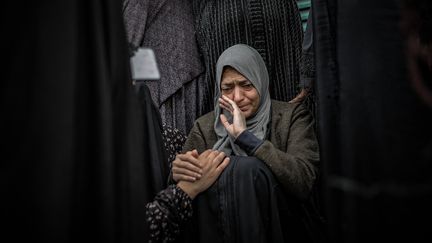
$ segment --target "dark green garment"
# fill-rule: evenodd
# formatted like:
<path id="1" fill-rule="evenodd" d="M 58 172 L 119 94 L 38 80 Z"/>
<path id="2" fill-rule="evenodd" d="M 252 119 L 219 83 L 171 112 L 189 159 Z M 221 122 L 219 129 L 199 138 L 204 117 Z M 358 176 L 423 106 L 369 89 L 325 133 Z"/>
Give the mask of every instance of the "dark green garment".
<path id="1" fill-rule="evenodd" d="M 319 152 L 319 148 L 314 129 L 314 121 L 312 116 L 306 108 L 306 107 L 298 103 L 294 104 L 272 100 L 272 107 L 271 128 L 269 136 L 259 148 L 255 151 L 254 156 L 267 164 L 277 179 L 282 185 L 286 192 L 298 199 L 303 200 L 309 196 L 318 174 Z M 183 148 L 183 152 L 189 151 L 195 149 L 200 153 L 207 149 L 211 149 L 218 139 L 213 128 L 215 117 L 213 111 L 197 119 L 194 125 Z"/>
<path id="2" fill-rule="evenodd" d="M 304 105 L 298 103 L 294 104 L 272 100 L 270 133 L 265 141 L 257 148 L 252 156 L 231 156 L 231 162 L 221 175 L 217 182 L 194 200 L 194 217 L 184 234 L 186 238 L 185 242 L 202 242 L 205 238 L 207 242 L 324 242 L 322 235 L 322 223 L 319 214 L 311 203 L 313 189 L 318 173 L 319 154 L 318 145 L 314 130 L 314 122 L 311 115 Z M 184 152 L 195 149 L 200 153 L 207 149 L 211 149 L 218 139 L 213 129 L 215 118 L 213 111 L 197 119 L 183 148 Z"/>

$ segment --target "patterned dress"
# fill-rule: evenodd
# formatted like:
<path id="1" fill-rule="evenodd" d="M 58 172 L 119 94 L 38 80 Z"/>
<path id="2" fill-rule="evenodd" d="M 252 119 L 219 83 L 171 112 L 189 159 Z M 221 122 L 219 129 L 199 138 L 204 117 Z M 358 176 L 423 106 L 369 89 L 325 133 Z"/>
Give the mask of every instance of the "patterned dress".
<path id="1" fill-rule="evenodd" d="M 180 232 L 180 226 L 190 219 L 192 216 L 193 211 L 192 206 L 192 199 L 181 189 L 175 185 L 171 185 L 157 194 L 154 201 L 147 204 L 146 207 L 146 217 L 150 232 L 150 237 L 149 242 L 171 242 L 175 240 L 176 236 L 178 236 Z"/>

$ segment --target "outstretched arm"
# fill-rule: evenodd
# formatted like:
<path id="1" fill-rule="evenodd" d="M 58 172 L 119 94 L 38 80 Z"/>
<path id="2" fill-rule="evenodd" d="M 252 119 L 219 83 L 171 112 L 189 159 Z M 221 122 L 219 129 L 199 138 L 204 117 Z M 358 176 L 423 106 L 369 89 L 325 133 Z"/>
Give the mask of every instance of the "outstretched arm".
<path id="1" fill-rule="evenodd" d="M 208 150 L 199 155 L 197 159 L 202 166 L 202 178 L 194 182 L 181 181 L 176 185 L 171 185 L 166 189 L 158 193 L 154 201 L 147 204 L 146 207 L 146 211 L 147 221 L 150 232 L 150 239 L 155 242 L 169 242 L 174 241 L 180 230 L 180 226 L 190 219 L 192 215 L 192 200 L 200 193 L 205 190 L 213 184 L 228 164 L 230 159 L 222 152 Z"/>

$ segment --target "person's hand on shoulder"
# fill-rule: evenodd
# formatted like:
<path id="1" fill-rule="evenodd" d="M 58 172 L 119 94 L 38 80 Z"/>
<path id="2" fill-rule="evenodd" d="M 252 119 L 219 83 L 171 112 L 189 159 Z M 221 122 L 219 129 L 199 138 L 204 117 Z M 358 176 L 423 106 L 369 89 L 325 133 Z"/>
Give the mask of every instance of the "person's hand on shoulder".
<path id="1" fill-rule="evenodd" d="M 297 96 L 290 101 L 288 102 L 291 103 L 296 103 L 301 102 L 306 99 L 306 98 L 309 94 L 310 93 L 310 89 L 308 88 L 303 88 Z"/>

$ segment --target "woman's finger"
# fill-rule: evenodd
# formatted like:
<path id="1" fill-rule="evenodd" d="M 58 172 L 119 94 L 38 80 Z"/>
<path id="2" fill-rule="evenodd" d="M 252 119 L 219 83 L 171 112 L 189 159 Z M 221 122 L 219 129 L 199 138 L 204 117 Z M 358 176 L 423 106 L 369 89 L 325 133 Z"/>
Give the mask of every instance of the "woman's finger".
<path id="1" fill-rule="evenodd" d="M 189 170 L 194 172 L 197 173 L 201 174 L 202 172 L 202 168 L 200 167 L 198 167 L 191 163 L 187 161 L 177 160 L 175 160 L 172 165 L 173 169 L 176 168 L 181 168 Z"/>
<path id="2" fill-rule="evenodd" d="M 226 156 L 224 152 L 219 153 L 214 159 L 213 158 L 212 165 L 217 166 L 221 163 Z"/>
<path id="3" fill-rule="evenodd" d="M 222 104 L 220 104 L 220 106 L 221 108 L 226 110 L 232 114 L 233 114 L 233 111 L 231 107 L 228 107 Z"/>
<path id="4" fill-rule="evenodd" d="M 173 180 L 177 182 L 183 181 L 194 182 L 197 180 L 193 177 L 182 175 L 174 175 L 173 173 Z"/>
<path id="5" fill-rule="evenodd" d="M 226 103 L 223 99 L 219 98 L 219 104 L 224 107 L 228 110 L 232 110 L 232 109 L 231 105 L 227 102 Z"/>
<path id="6" fill-rule="evenodd" d="M 223 160 L 223 162 L 218 165 L 215 170 L 217 174 L 217 176 L 219 176 L 225 168 L 226 168 L 230 161 L 230 159 L 231 158 L 227 157 Z"/>
<path id="7" fill-rule="evenodd" d="M 226 97 L 228 96 L 222 95 L 223 96 L 219 98 L 219 102 L 225 106 L 229 108 L 229 110 L 233 110 L 233 108 L 229 101 L 227 100 L 230 98 Z"/>
<path id="8" fill-rule="evenodd" d="M 199 156 L 199 154 L 197 150 L 195 149 L 191 151 L 190 150 L 191 155 L 196 158 L 200 157 Z"/>
<path id="9" fill-rule="evenodd" d="M 191 151 L 186 152 L 186 155 L 189 155 L 195 158 L 198 158 L 198 153 L 196 149 Z"/>
<path id="10" fill-rule="evenodd" d="M 221 98 L 219 98 L 220 102 L 219 103 L 220 107 L 227 110 L 228 111 L 232 114 L 233 110 L 232 106 L 228 103 L 223 101 Z"/>
<path id="11" fill-rule="evenodd" d="M 200 157 L 198 158 L 203 157 L 207 157 L 213 150 L 212 149 L 208 149 L 206 150 L 198 156 Z"/>
<path id="12" fill-rule="evenodd" d="M 239 110 L 239 109 L 236 103 L 232 100 L 227 97 L 227 96 L 224 95 L 222 96 L 224 100 L 228 102 L 233 109 L 234 110 Z"/>
<path id="13" fill-rule="evenodd" d="M 229 128 L 230 130 L 230 125 L 231 125 L 228 120 L 224 114 L 222 114 L 220 115 L 220 119 L 222 123 L 222 124 L 228 132 L 229 130 L 230 132 Z"/>
<path id="14" fill-rule="evenodd" d="M 210 162 L 211 163 L 215 157 L 216 157 L 222 152 L 215 150 L 213 150 L 208 156 L 207 158 Z"/>
<path id="15" fill-rule="evenodd" d="M 193 177 L 197 179 L 201 178 L 201 174 L 195 172 L 182 168 L 177 167 L 173 167 L 172 169 L 173 175 L 174 178 L 174 175 L 180 176 L 178 175 Z"/>
<path id="16" fill-rule="evenodd" d="M 219 98 L 219 102 L 227 106 L 230 106 L 230 103 L 226 100 L 225 99 L 226 96 L 223 96 Z"/>
<path id="17" fill-rule="evenodd" d="M 179 154 L 175 157 L 177 158 L 181 161 L 186 162 L 190 162 L 188 163 L 192 164 L 197 167 L 199 168 L 203 167 L 200 164 L 199 160 L 191 154 L 187 154 L 188 153 L 184 154 Z"/>

